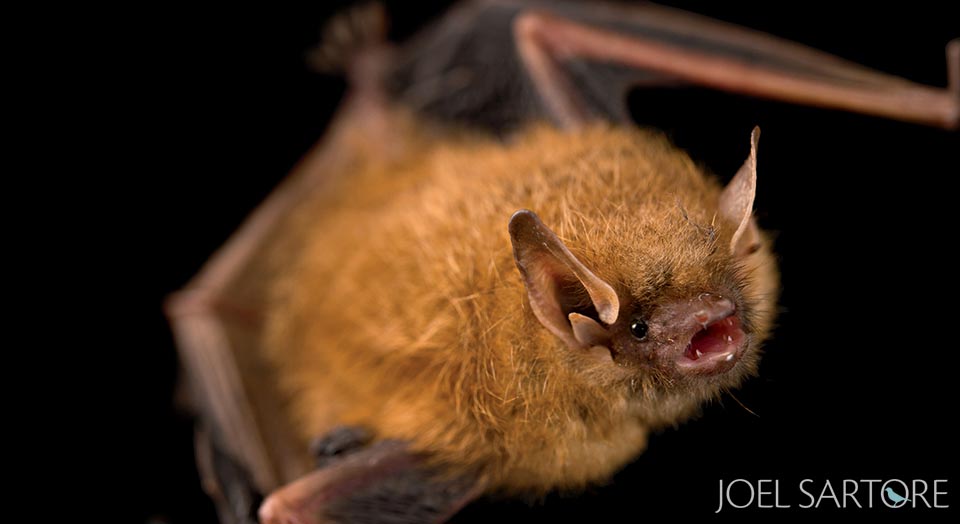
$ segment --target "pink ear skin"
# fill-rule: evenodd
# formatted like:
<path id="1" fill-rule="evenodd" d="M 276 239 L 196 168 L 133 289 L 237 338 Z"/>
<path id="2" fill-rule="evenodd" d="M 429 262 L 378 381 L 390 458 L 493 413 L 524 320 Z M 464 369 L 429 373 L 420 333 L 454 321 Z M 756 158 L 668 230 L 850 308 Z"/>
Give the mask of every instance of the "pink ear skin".
<path id="1" fill-rule="evenodd" d="M 581 346 L 587 348 L 600 345 L 605 346 L 609 344 L 610 340 L 610 334 L 607 329 L 593 319 L 584 315 L 572 311 L 568 316 L 573 332 L 575 338 Z"/>
<path id="2" fill-rule="evenodd" d="M 602 343 L 609 338 L 601 322 L 609 326 L 615 322 L 619 314 L 619 299 L 612 287 L 594 274 L 573 255 L 562 242 L 531 210 L 519 210 L 511 218 L 509 227 L 516 264 L 523 278 L 534 314 L 546 328 L 573 348 L 588 348 Z M 595 310 L 599 318 L 593 319 L 573 309 Z"/>
<path id="3" fill-rule="evenodd" d="M 756 193 L 757 175 L 757 151 L 760 132 L 759 127 L 755 127 L 751 134 L 751 148 L 750 153 L 746 161 L 723 191 L 719 200 L 719 209 L 721 217 L 730 224 L 736 225 L 736 229 L 731 239 L 730 248 L 732 254 L 737 257 L 742 257 L 754 253 L 759 247 L 760 237 L 758 228 L 752 215 L 753 206 Z"/>

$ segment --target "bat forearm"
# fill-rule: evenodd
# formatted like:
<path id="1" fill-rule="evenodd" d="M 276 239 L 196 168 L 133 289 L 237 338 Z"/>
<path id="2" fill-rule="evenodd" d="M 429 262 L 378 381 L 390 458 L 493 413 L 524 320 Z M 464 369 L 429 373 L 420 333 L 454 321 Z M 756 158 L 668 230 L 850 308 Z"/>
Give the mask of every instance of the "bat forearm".
<path id="1" fill-rule="evenodd" d="M 835 65 L 820 71 L 807 72 L 802 68 L 791 68 L 790 53 L 777 57 L 780 63 L 768 63 L 686 47 L 651 38 L 629 36 L 579 23 L 541 11 L 532 11 L 519 16 L 517 23 L 519 52 L 527 63 L 530 75 L 546 102 L 563 124 L 580 119 L 585 113 L 560 72 L 557 60 L 573 57 L 628 66 L 634 68 L 654 71 L 680 80 L 721 90 L 796 103 L 857 112 L 953 129 L 960 124 L 960 41 L 952 41 L 947 49 L 950 84 L 949 89 L 938 89 L 879 74 L 843 74 L 843 68 Z"/>

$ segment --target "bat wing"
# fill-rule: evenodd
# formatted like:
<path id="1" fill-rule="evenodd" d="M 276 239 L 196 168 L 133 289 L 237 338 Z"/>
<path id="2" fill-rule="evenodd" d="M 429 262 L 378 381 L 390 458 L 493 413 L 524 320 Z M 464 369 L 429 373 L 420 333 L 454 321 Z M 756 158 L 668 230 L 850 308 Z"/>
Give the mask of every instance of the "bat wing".
<path id="1" fill-rule="evenodd" d="M 636 86 L 692 85 L 782 101 L 858 112 L 948 128 L 960 126 L 960 40 L 948 45 L 949 89 L 929 87 L 869 69 L 831 55 L 761 33 L 678 10 L 649 4 L 605 4 L 600 2 L 487 0 L 467 3 L 452 11 L 430 30 L 400 49 L 386 78 L 387 91 L 408 106 L 440 119 L 467 122 L 497 131 L 506 131 L 530 119 L 549 119 L 568 128 L 592 119 L 629 122 L 626 92 Z"/>
<path id="2" fill-rule="evenodd" d="M 196 444 L 197 461 L 203 487 L 214 501 L 223 524 L 253 523 L 392 522 L 441 523 L 484 490 L 480 479 L 441 471 L 399 442 L 375 442 L 361 449 L 363 442 L 343 430 L 324 437 L 318 449 L 299 438 L 285 410 L 286 399 L 276 386 L 280 382 L 261 345 L 264 306 L 273 283 L 288 270 L 290 255 L 303 243 L 304 221 L 311 221 L 324 206 L 328 185 L 367 155 L 357 143 L 388 143 L 401 155 L 405 138 L 397 133 L 396 113 L 385 109 L 378 93 L 357 91 L 345 101 L 324 138 L 186 286 L 167 300 L 166 311 L 174 330 L 191 406 L 199 417 Z M 317 454 L 329 455 L 331 446 L 336 456 L 317 467 Z"/>
<path id="3" fill-rule="evenodd" d="M 352 96 L 346 101 L 321 142 L 309 152 L 289 176 L 246 221 L 183 290 L 171 295 L 164 307 L 172 325 L 183 369 L 183 379 L 193 411 L 200 417 L 196 443 L 198 463 L 204 487 L 217 504 L 222 523 L 255 521 L 257 503 L 266 495 L 313 470 L 315 463 L 308 444 L 297 437 L 291 422 L 285 415 L 285 400 L 277 388 L 277 376 L 261 346 L 264 305 L 269 288 L 284 271 L 287 257 L 271 255 L 293 252 L 300 243 L 304 229 L 297 221 L 313 216 L 304 208 L 321 209 L 326 187 L 347 163 L 356 162 L 355 136 L 389 131 L 391 124 L 382 120 L 389 115 L 367 96 Z"/>

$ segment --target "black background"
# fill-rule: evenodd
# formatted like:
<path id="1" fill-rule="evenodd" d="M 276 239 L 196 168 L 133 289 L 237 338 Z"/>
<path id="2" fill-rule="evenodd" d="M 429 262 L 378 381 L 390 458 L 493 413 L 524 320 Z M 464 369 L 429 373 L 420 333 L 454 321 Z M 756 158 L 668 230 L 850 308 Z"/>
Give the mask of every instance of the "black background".
<path id="1" fill-rule="evenodd" d="M 757 207 L 762 227 L 775 231 L 783 275 L 782 315 L 774 339 L 768 344 L 760 375 L 735 394 L 754 416 L 727 395 L 696 420 L 652 437 L 648 451 L 606 485 L 579 497 L 553 496 L 534 508 L 518 502 L 482 502 L 467 509 L 457 521 L 579 519 L 642 521 L 663 518 L 713 519 L 719 479 L 780 479 L 782 502 L 800 503 L 795 486 L 800 479 L 868 479 L 952 479 L 948 491 L 955 492 L 957 430 L 949 427 L 957 413 L 952 354 L 956 351 L 956 263 L 945 247 L 956 242 L 956 192 L 949 189 L 960 171 L 958 134 L 909 124 L 690 89 L 635 92 L 630 98 L 637 122 L 662 129 L 710 170 L 729 177 L 745 158 L 751 126 L 762 126 Z M 345 88 L 342 80 L 309 72 L 303 55 L 318 39 L 323 21 L 347 2 L 317 2 L 307 7 L 157 8 L 143 17 L 162 29 L 149 37 L 150 64 L 140 64 L 143 97 L 131 109 L 145 128 L 137 138 L 146 156 L 125 185 L 124 223 L 138 234 L 124 236 L 130 258 L 115 264 L 137 269 L 122 310 L 135 352 L 123 357 L 122 406 L 111 411 L 113 437 L 121 464 L 116 471 L 125 521 L 213 522 L 216 516 L 201 491 L 193 463 L 190 419 L 175 409 L 172 400 L 178 367 L 173 343 L 160 306 L 165 295 L 181 287 L 321 135 Z M 675 1 L 669 4 L 792 39 L 919 82 L 945 86 L 944 44 L 960 34 L 958 20 L 935 1 L 839 10 L 834 3 L 816 0 L 790 3 Z M 402 38 L 440 12 L 445 2 L 387 2 L 396 38 Z M 804 516 L 890 517 L 893 510 L 803 511 Z M 750 510 L 719 515 L 760 520 L 779 517 L 791 510 Z M 951 511 L 909 510 L 913 518 L 954 519 Z M 945 502 L 958 503 L 952 492 Z"/>

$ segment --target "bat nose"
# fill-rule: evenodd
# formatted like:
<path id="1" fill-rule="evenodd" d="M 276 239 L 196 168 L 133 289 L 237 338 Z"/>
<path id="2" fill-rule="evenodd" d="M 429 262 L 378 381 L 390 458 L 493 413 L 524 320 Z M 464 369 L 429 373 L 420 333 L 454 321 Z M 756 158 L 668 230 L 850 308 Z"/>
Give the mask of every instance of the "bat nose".
<path id="1" fill-rule="evenodd" d="M 671 334 L 665 338 L 675 338 L 679 336 L 691 335 L 718 322 L 733 316 L 737 311 L 737 307 L 732 299 L 720 294 L 712 292 L 701 292 L 684 299 L 665 305 L 658 315 L 653 319 L 653 323 L 661 325 Z"/>
<path id="2" fill-rule="evenodd" d="M 695 321 L 703 327 L 717 321 L 733 315 L 736 309 L 734 302 L 726 297 L 712 293 L 701 293 L 694 301 L 692 314 Z"/>

